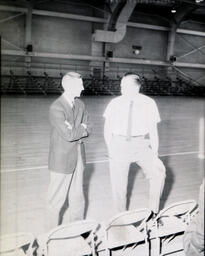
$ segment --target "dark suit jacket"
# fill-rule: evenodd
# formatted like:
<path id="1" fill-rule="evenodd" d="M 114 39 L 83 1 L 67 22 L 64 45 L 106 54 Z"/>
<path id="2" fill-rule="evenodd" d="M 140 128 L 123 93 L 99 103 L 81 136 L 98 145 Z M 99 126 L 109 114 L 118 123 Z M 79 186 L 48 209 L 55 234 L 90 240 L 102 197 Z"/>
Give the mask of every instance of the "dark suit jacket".
<path id="1" fill-rule="evenodd" d="M 77 147 L 80 143 L 81 148 L 82 156 L 85 160 L 85 154 L 84 147 L 83 143 L 81 139 L 88 136 L 89 130 L 90 130 L 88 122 L 88 115 L 85 109 L 84 103 L 79 99 L 75 99 L 74 106 L 73 110 L 70 105 L 67 101 L 64 96 L 60 96 L 50 107 L 50 113 L 51 132 L 50 139 L 49 158 L 49 162 L 48 166 L 51 171 L 62 173 L 72 173 L 75 169 L 77 161 Z M 65 121 L 69 122 L 73 128 L 69 130 L 65 122 Z M 87 130 L 80 124 L 84 122 L 87 126 Z"/>

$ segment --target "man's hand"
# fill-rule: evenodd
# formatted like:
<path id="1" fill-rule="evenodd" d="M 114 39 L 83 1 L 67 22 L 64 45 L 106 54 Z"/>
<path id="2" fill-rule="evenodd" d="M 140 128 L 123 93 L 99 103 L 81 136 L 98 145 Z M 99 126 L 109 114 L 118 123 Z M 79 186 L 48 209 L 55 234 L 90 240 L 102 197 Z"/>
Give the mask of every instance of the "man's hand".
<path id="1" fill-rule="evenodd" d="M 86 129 L 87 129 L 87 125 L 83 123 L 81 123 L 82 126 Z"/>
<path id="2" fill-rule="evenodd" d="M 72 129 L 72 127 L 70 123 L 66 120 L 65 119 L 65 123 L 68 129 Z"/>
<path id="3" fill-rule="evenodd" d="M 149 133 L 149 135 L 151 147 L 154 153 L 154 155 L 155 153 L 157 157 L 158 156 L 159 142 L 158 132 L 157 125 L 158 124 L 154 123 L 150 126 Z"/>

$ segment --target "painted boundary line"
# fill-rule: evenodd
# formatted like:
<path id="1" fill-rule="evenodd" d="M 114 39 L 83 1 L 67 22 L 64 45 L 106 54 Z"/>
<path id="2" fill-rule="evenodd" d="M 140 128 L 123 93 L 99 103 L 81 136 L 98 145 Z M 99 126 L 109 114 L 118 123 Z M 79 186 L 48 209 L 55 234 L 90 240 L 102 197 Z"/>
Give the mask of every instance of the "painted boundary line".
<path id="1" fill-rule="evenodd" d="M 46 169 L 49 167 L 46 165 L 42 166 L 40 166 L 24 168 L 10 169 L 5 169 L 1 170 L 0 174 L 4 173 L 8 173 L 22 171 L 28 171 L 37 170 Z M 188 152 L 180 152 L 176 153 L 164 154 L 159 155 L 159 157 L 174 156 L 186 155 L 190 155 L 202 153 L 202 154 L 205 152 L 194 151 L 190 151 Z M 93 161 L 88 161 L 87 164 L 103 163 L 108 162 L 108 158 L 105 159 Z"/>

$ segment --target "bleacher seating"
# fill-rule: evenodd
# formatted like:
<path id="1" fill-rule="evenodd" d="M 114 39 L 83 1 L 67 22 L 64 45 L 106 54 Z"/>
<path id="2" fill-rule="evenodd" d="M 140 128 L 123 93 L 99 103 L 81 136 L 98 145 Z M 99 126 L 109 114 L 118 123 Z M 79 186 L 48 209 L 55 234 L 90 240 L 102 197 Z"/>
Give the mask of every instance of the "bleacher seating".
<path id="1" fill-rule="evenodd" d="M 24 75 L 15 75 L 13 71 L 11 70 L 9 75 L 3 75 L 2 80 L 1 93 L 4 94 L 41 94 L 45 95 L 54 94 L 61 94 L 63 90 L 61 84 L 62 73 L 60 73 L 58 77 L 53 77 L 49 76 L 45 71 L 42 76 L 35 76 L 29 71 Z M 164 76 L 160 77 L 160 75 L 155 73 L 154 77 L 148 78 L 144 75 L 142 78 L 142 83 L 141 92 L 147 95 L 165 95 L 188 96 L 205 96 L 205 86 L 200 85 L 195 83 L 190 79 L 186 79 L 176 73 L 175 77 Z M 120 95 L 120 77 L 115 79 L 105 76 L 102 78 L 96 78 L 91 76 L 83 79 L 84 87 L 85 89 L 83 93 L 85 95 L 108 95 L 115 96 Z"/>
<path id="2" fill-rule="evenodd" d="M 14 75 L 13 71 L 10 71 L 10 82 L 8 86 L 8 91 L 11 93 L 19 93 L 19 92 L 24 94 L 24 95 L 26 94 L 25 87 L 24 77 L 20 76 L 18 76 L 18 77 Z"/>
<path id="3" fill-rule="evenodd" d="M 10 75 L 4 75 L 3 80 L 2 78 L 1 91 L 3 93 L 5 93 L 10 91 L 12 86 L 11 77 Z"/>
<path id="4" fill-rule="evenodd" d="M 47 94 L 44 88 L 42 81 L 43 80 L 38 77 L 33 76 L 31 72 L 28 71 L 27 73 L 28 77 L 27 75 L 27 81 L 25 89 L 27 92 L 28 94 L 29 92 L 36 93 L 41 93 L 45 95 L 47 95 Z"/>
<path id="5" fill-rule="evenodd" d="M 49 77 L 49 76 L 45 71 L 44 73 L 44 88 L 47 94 L 58 94 L 62 92 L 63 90 L 62 86 L 61 85 L 61 78 L 62 74 L 60 74 L 59 78 L 55 78 Z"/>

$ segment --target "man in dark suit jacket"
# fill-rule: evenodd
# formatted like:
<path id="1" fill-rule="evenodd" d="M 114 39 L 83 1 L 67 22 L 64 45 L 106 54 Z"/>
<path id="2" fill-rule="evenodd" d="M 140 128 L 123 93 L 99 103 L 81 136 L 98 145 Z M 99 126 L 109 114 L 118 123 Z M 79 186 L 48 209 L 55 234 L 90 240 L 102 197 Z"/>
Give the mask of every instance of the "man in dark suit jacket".
<path id="1" fill-rule="evenodd" d="M 83 173 L 85 161 L 85 153 L 83 139 L 89 135 L 90 129 L 88 122 L 88 115 L 85 109 L 84 103 L 78 98 L 84 88 L 81 76 L 80 74 L 73 72 L 68 72 L 62 79 L 62 85 L 64 89 L 64 93 L 50 106 L 50 114 L 51 132 L 49 154 L 49 159 L 50 181 L 47 198 L 49 210 L 52 221 L 50 222 L 53 226 L 60 224 L 60 212 L 62 212 L 63 206 L 67 200 L 69 208 L 69 217 L 70 221 L 81 220 L 84 216 L 83 176 Z"/>

